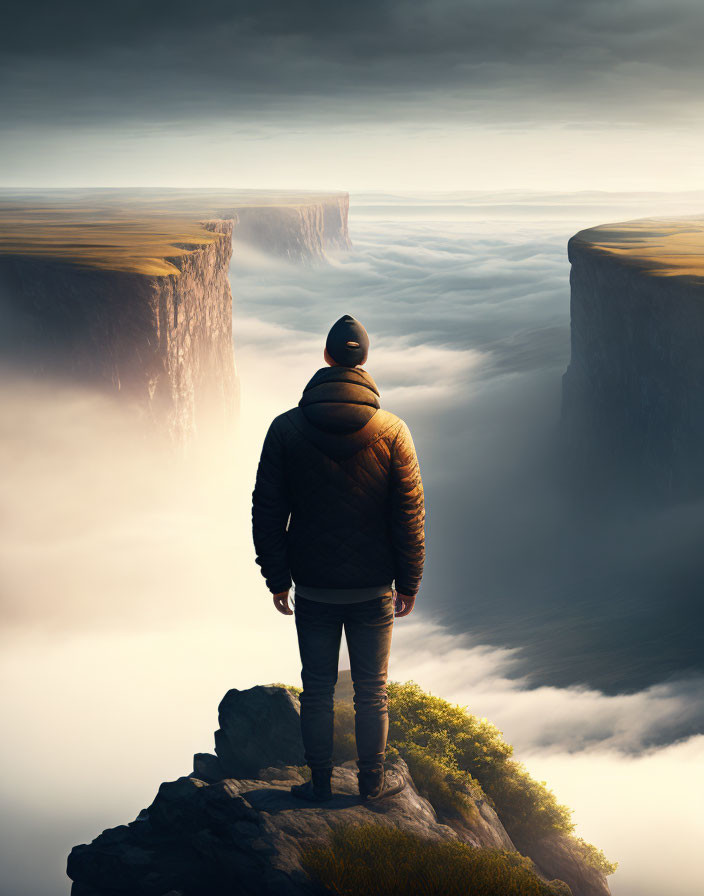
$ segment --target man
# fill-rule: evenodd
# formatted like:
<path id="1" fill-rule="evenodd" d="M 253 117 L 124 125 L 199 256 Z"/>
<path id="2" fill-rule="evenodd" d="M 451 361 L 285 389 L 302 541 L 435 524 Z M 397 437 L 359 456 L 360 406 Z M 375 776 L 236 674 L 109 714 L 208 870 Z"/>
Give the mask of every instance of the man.
<path id="1" fill-rule="evenodd" d="M 279 613 L 293 615 L 288 600 L 290 587 L 295 584 L 295 621 L 302 664 L 301 727 L 306 761 L 311 770 L 311 780 L 291 788 L 296 797 L 323 801 L 332 797 L 334 690 L 337 679 L 342 628 L 347 640 L 353 682 L 359 793 L 363 799 L 378 799 L 399 791 L 404 783 L 384 770 L 388 724 L 387 672 L 394 617 L 406 616 L 412 611 L 423 573 L 425 542 L 424 492 L 413 440 L 405 421 L 380 407 L 379 390 L 369 373 L 361 367 L 368 355 L 369 337 L 361 322 L 346 314 L 330 328 L 323 356 L 328 366 L 318 370 L 306 386 L 297 407 L 275 417 L 266 434 L 253 491 L 252 522 L 256 558 Z"/>

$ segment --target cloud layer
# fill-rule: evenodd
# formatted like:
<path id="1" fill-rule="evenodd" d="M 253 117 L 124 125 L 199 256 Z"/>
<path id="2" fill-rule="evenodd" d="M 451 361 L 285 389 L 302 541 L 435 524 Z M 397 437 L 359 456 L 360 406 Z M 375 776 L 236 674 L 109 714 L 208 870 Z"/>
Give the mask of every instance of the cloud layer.
<path id="1" fill-rule="evenodd" d="M 299 682 L 300 663 L 291 619 L 276 613 L 253 558 L 249 518 L 251 490 L 263 436 L 272 417 L 298 402 L 302 388 L 322 362 L 324 333 L 346 311 L 363 319 L 373 340 L 368 368 L 381 387 L 382 403 L 409 421 L 420 456 L 430 513 L 428 568 L 415 612 L 395 627 L 390 676 L 410 680 L 497 723 L 531 771 L 574 809 L 579 832 L 622 863 L 612 887 L 617 896 L 681 896 L 698 891 L 701 818 L 691 785 L 702 763 L 702 679 L 685 676 L 688 646 L 701 628 L 698 599 L 687 609 L 681 586 L 663 592 L 660 582 L 686 571 L 699 583 L 700 508 L 679 509 L 667 518 L 642 519 L 635 531 L 617 518 L 597 539 L 588 531 L 578 567 L 544 452 L 549 447 L 568 348 L 566 239 L 579 225 L 626 216 L 628 209 L 582 211 L 574 222 L 559 208 L 550 220 L 526 221 L 525 209 L 475 210 L 464 219 L 442 220 L 443 210 L 383 213 L 377 201 L 366 217 L 352 211 L 353 251 L 318 269 L 294 268 L 237 248 L 233 272 L 235 348 L 243 388 L 243 439 L 229 458 L 207 445 L 192 466 L 173 465 L 159 445 L 143 442 L 120 410 L 89 390 L 15 381 L 3 372 L 0 396 L 4 477 L 0 677 L 5 728 L 0 761 L 14 772 L 0 786 L 4 804 L 1 893 L 55 894 L 70 847 L 136 815 L 150 801 L 159 782 L 188 772 L 192 753 L 211 749 L 218 703 L 226 689 L 273 681 Z"/>
<path id="2" fill-rule="evenodd" d="M 408 420 L 418 446 L 428 501 L 428 564 L 418 608 L 426 617 L 495 645 L 521 648 L 519 668 L 536 683 L 590 685 L 610 693 L 634 690 L 701 671 L 701 593 L 704 571 L 698 546 L 704 508 L 696 504 L 647 513 L 627 506 L 606 505 L 597 521 L 583 518 L 565 494 L 555 451 L 562 376 L 569 359 L 569 312 L 567 238 L 585 222 L 557 220 L 472 221 L 402 220 L 395 211 L 386 219 L 353 217 L 354 251 L 325 270 L 262 270 L 236 255 L 233 288 L 236 297 L 235 336 L 243 363 L 251 363 L 246 341 L 259 326 L 268 357 L 286 365 L 289 375 L 280 387 L 279 408 L 294 405 L 311 371 L 322 365 L 316 346 L 338 315 L 349 312 L 366 323 L 373 342 L 367 367 L 382 388 L 382 403 Z"/>
<path id="3" fill-rule="evenodd" d="M 47 1 L 13 10 L 13 22 L 2 35 L 3 119 L 6 125 L 40 121 L 75 122 L 133 121 L 152 124 L 244 116 L 259 122 L 328 119 L 348 122 L 383 115 L 384 121 L 446 122 L 452 120 L 507 122 L 549 120 L 629 122 L 686 117 L 688 105 L 701 102 L 697 85 L 702 75 L 701 41 L 704 30 L 704 10 L 694 0 L 677 0 L 666 7 L 646 0 L 567 4 L 554 0 L 501 0 L 495 3 L 422 0 L 409 4 L 399 0 L 291 3 L 280 0 L 258 4 L 237 0 L 216 0 L 204 6 L 185 2 L 129 2 L 97 5 L 77 0 L 57 6 Z"/>

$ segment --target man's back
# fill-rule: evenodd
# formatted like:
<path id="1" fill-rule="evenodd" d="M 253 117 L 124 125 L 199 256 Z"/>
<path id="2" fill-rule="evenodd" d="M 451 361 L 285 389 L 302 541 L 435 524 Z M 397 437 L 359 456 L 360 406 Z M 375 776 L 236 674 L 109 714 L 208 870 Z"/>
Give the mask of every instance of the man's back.
<path id="1" fill-rule="evenodd" d="M 413 596 L 419 589 L 424 560 L 424 497 L 419 465 L 410 431 L 402 419 L 380 408 L 378 389 L 371 375 L 360 367 L 333 366 L 319 369 L 306 386 L 298 406 L 274 418 L 266 436 L 253 493 L 253 530 L 257 560 L 272 592 L 285 592 L 292 583 L 313 588 L 356 589 L 389 586 L 395 579 L 397 592 Z"/>
<path id="2" fill-rule="evenodd" d="M 324 357 L 329 367 L 319 369 L 306 386 L 298 406 L 276 417 L 267 432 L 257 473 L 252 512 L 256 556 L 279 613 L 294 616 L 302 664 L 301 731 L 311 779 L 290 789 L 298 798 L 318 800 L 332 798 L 334 695 L 342 631 L 346 636 L 354 689 L 355 723 L 360 798 L 377 799 L 397 793 L 406 780 L 387 781 L 384 765 L 388 726 L 387 674 L 394 620 L 412 612 L 424 565 L 424 494 L 416 452 L 406 423 L 395 415 L 380 408 L 379 391 L 371 376 L 360 365 L 366 360 L 370 338 L 359 320 L 344 314 L 327 334 Z M 294 612 L 288 602 L 292 579 L 297 586 Z"/>

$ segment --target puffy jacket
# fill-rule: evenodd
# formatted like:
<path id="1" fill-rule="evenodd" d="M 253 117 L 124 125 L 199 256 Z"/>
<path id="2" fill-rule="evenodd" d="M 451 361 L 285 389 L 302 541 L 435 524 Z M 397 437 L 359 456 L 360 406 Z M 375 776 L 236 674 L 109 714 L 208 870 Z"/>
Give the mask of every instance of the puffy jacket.
<path id="1" fill-rule="evenodd" d="M 425 548 L 425 514 L 423 486 L 417 456 L 409 428 L 401 418 L 380 408 L 379 391 L 370 374 L 361 368 L 335 366 L 320 368 L 306 386 L 298 406 L 274 418 L 265 436 L 252 497 L 252 522 L 256 561 L 271 593 L 285 592 L 294 582 L 315 587 L 357 588 L 395 583 L 396 591 L 412 596 L 418 592 L 423 571 Z"/>

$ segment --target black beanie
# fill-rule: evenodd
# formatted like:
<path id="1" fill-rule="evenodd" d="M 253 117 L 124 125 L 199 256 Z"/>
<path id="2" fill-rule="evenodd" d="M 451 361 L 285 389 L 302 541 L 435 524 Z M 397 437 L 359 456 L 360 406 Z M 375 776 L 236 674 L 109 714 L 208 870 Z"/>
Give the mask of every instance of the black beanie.
<path id="1" fill-rule="evenodd" d="M 329 331 L 326 342 L 326 348 L 330 356 L 340 365 L 352 367 L 363 364 L 367 358 L 369 346 L 369 337 L 363 325 L 351 315 L 344 315 L 335 322 Z"/>

